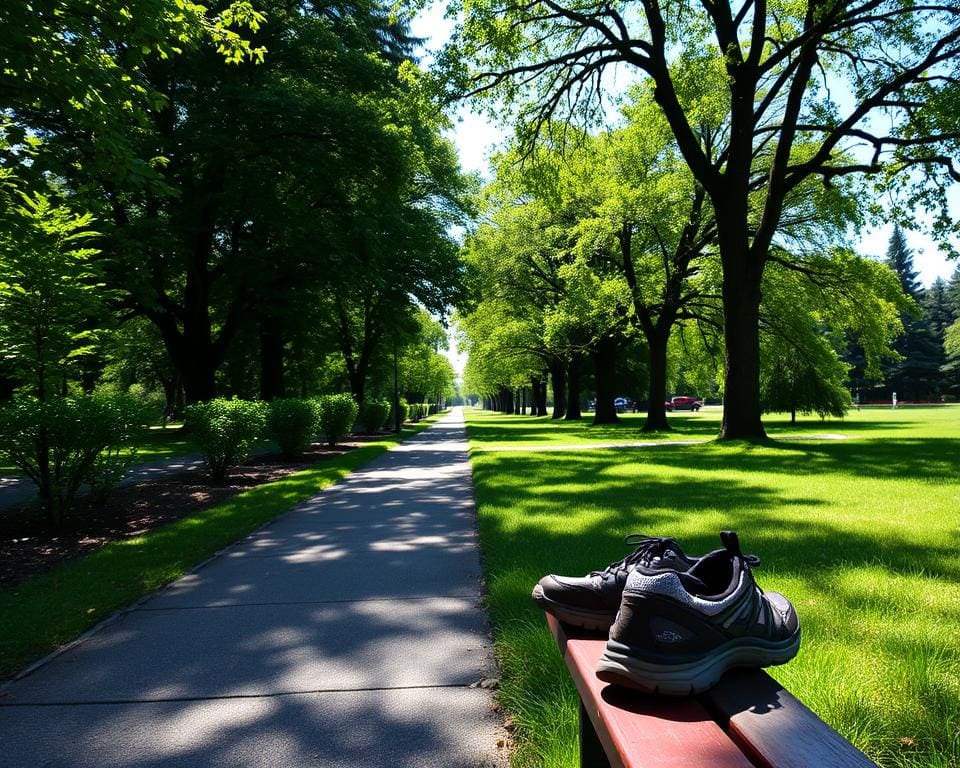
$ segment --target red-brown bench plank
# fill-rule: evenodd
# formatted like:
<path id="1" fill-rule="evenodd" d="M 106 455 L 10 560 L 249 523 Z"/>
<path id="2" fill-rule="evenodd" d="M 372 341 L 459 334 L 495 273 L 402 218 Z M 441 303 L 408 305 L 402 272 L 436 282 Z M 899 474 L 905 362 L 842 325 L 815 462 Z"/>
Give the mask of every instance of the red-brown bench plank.
<path id="1" fill-rule="evenodd" d="M 877 768 L 874 763 L 762 670 L 732 670 L 725 675 L 718 686 L 702 695 L 701 699 L 723 726 L 727 728 L 731 738 L 762 768 L 807 768 L 811 766 L 835 768 Z"/>
<path id="2" fill-rule="evenodd" d="M 771 768 L 876 768 L 875 764 L 762 670 L 731 670 L 716 687 L 697 698 L 674 698 L 651 696 L 605 684 L 596 677 L 595 668 L 607 642 L 603 638 L 558 624 L 552 615 L 545 615 L 581 697 L 581 712 L 587 714 L 610 765 L 619 768 L 660 768 L 666 766 L 725 766 Z"/>
<path id="3" fill-rule="evenodd" d="M 585 710 L 589 716 L 611 765 L 615 768 L 663 768 L 678 766 L 709 766 L 713 768 L 753 768 L 752 764 L 697 700 L 689 698 L 668 699 L 627 691 L 599 680 L 594 671 L 607 641 L 596 636 L 574 634 L 570 628 L 560 626 L 552 616 L 547 615 L 547 620 L 578 689 Z"/>

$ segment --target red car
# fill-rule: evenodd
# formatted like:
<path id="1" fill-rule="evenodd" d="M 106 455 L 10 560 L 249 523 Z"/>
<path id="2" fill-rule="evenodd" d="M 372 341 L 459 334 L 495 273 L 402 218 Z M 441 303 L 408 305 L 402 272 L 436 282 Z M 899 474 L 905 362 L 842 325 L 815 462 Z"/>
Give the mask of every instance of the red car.
<path id="1" fill-rule="evenodd" d="M 703 402 L 695 397 L 683 396 L 678 396 L 665 403 L 665 407 L 668 411 L 681 410 L 686 410 L 697 411 L 703 406 Z"/>

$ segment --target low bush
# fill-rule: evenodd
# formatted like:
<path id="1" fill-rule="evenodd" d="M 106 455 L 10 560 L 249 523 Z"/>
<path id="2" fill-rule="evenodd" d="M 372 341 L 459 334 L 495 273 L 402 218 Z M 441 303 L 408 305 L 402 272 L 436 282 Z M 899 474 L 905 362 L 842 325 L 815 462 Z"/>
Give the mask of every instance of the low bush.
<path id="1" fill-rule="evenodd" d="M 370 434 L 379 432 L 384 427 L 391 412 L 391 407 L 389 402 L 385 400 L 366 400 L 360 410 L 359 421 L 363 432 Z"/>
<path id="2" fill-rule="evenodd" d="M 409 405 L 409 417 L 411 421 L 417 422 L 436 412 L 436 407 L 428 403 L 415 403 Z"/>
<path id="3" fill-rule="evenodd" d="M 265 431 L 268 408 L 266 403 L 236 399 L 217 399 L 204 403 L 192 404 L 186 408 L 186 426 L 203 452 L 212 480 L 219 482 L 224 479 L 228 468 L 239 464 L 248 456 L 252 447 Z"/>
<path id="4" fill-rule="evenodd" d="M 269 404 L 269 412 L 267 418 L 267 430 L 269 435 L 278 445 L 284 456 L 291 457 L 307 449 L 318 429 L 318 410 L 310 400 L 291 399 L 276 399 Z"/>
<path id="5" fill-rule="evenodd" d="M 143 409 L 136 399 L 124 394 L 95 394 L 72 397 L 58 397 L 45 401 L 29 398 L 18 398 L 0 408 L 0 456 L 20 469 L 35 485 L 48 522 L 57 528 L 71 508 L 82 485 L 89 483 L 95 495 L 103 498 L 116 486 L 135 458 L 144 417 Z"/>
<path id="6" fill-rule="evenodd" d="M 319 409 L 319 430 L 326 438 L 329 445 L 334 446 L 345 436 L 351 432 L 353 425 L 357 418 L 358 408 L 356 403 L 350 395 L 343 394 L 327 395 L 316 399 Z"/>

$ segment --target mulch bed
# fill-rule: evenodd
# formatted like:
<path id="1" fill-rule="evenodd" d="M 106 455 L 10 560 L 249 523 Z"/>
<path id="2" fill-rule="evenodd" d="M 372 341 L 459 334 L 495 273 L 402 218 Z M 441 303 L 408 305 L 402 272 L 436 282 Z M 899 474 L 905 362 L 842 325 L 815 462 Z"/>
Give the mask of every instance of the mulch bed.
<path id="1" fill-rule="evenodd" d="M 60 563 L 90 552 L 109 542 L 139 536 L 157 527 L 219 504 L 232 496 L 256 486 L 276 480 L 320 461 L 341 455 L 378 436 L 352 436 L 351 441 L 332 448 L 316 445 L 295 460 L 286 459 L 278 454 L 259 455 L 231 470 L 223 483 L 212 485 L 203 469 L 187 470 L 176 474 L 138 482 L 116 489 L 101 505 L 81 498 L 60 529 L 53 531 L 48 527 L 41 511 L 35 508 L 0 512 L 0 590 L 9 588 L 29 577 L 49 570 Z"/>

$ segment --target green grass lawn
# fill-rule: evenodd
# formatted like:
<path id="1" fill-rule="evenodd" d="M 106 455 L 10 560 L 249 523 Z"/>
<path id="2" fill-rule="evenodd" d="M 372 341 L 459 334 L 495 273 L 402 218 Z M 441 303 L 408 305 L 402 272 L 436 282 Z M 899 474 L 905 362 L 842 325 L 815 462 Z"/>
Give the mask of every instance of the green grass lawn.
<path id="1" fill-rule="evenodd" d="M 797 606 L 805 635 L 798 658 L 770 672 L 813 710 L 883 766 L 960 766 L 960 407 L 865 409 L 842 420 L 770 420 L 770 435 L 793 438 L 759 446 L 715 444 L 589 450 L 586 441 L 637 440 L 642 417 L 631 417 L 623 427 L 588 428 L 588 422 L 557 425 L 547 420 L 467 411 L 490 606 L 502 676 L 500 698 L 516 725 L 515 766 L 576 766 L 576 695 L 540 614 L 529 598 L 532 586 L 546 572 L 581 575 L 626 554 L 621 537 L 635 531 L 676 537 L 695 555 L 719 547 L 718 530 L 736 529 L 746 550 L 761 555 L 760 586 L 785 593 Z M 673 416 L 681 439 L 713 436 L 719 423 L 719 410 Z M 491 444 L 540 445 L 550 442 L 580 444 L 577 450 L 496 452 L 476 450 Z"/>
<path id="2" fill-rule="evenodd" d="M 158 427 L 152 427 L 144 431 L 138 446 L 137 463 L 167 459 L 198 452 L 200 450 L 189 435 L 185 434 L 182 429 L 182 424 L 170 424 L 166 428 Z"/>
<path id="3" fill-rule="evenodd" d="M 70 641 L 107 616 L 186 573 L 199 562 L 325 488 L 439 418 L 435 416 L 404 429 L 400 436 L 390 435 L 345 454 L 319 462 L 309 468 L 234 496 L 225 502 L 135 538 L 111 543 L 88 555 L 31 578 L 6 591 L 0 591 L 0 680 L 12 675 L 33 660 Z"/>

